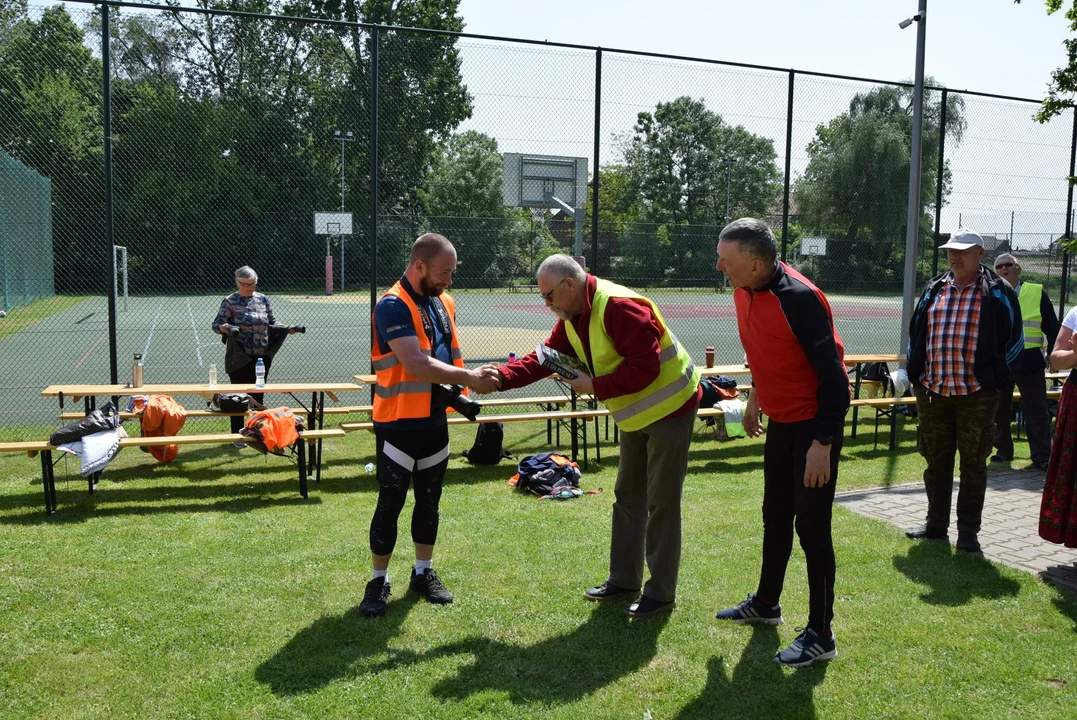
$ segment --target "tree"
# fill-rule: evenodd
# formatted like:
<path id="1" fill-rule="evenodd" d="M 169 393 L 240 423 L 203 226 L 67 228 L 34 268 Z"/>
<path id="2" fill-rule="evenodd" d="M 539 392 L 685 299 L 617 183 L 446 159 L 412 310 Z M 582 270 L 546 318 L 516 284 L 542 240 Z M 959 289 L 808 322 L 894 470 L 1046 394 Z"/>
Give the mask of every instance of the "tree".
<path id="1" fill-rule="evenodd" d="M 1077 38 L 1067 38 L 1063 43 L 1068 61 L 1066 65 L 1052 72 L 1047 94 L 1037 115 L 1037 120 L 1042 123 L 1060 114 L 1066 109 L 1073 106 L 1074 97 L 1077 92 Z M 1071 32 L 1077 33 L 1077 0 L 1069 0 L 1070 4 L 1064 14 Z M 1059 11 L 1066 4 L 1066 0 L 1043 0 L 1049 15 Z M 1023 0 L 1014 0 L 1017 5 Z"/>
<path id="2" fill-rule="evenodd" d="M 468 131 L 449 138 L 435 157 L 423 187 L 416 192 L 427 217 L 427 227 L 448 236 L 456 246 L 460 268 L 458 284 L 462 286 L 489 286 L 529 274 L 533 256 L 538 253 L 540 261 L 555 243 L 543 223 L 534 231 L 529 211 L 503 206 L 503 161 L 495 139 L 475 131 Z"/>
<path id="3" fill-rule="evenodd" d="M 799 223 L 807 235 L 824 235 L 832 242 L 823 269 L 829 265 L 833 271 L 883 280 L 900 276 L 904 252 L 912 120 L 912 87 L 884 86 L 854 96 L 847 112 L 816 128 L 816 135 L 807 148 L 809 160 L 806 170 L 795 182 L 793 193 L 799 216 Z M 942 94 L 929 93 L 924 102 L 921 193 L 921 206 L 932 206 L 936 190 Z M 950 142 L 959 143 L 965 128 L 963 97 L 955 94 L 947 98 L 946 136 Z M 943 197 L 948 196 L 951 183 L 948 162 L 943 169 Z M 926 234 L 931 219 L 923 214 L 921 222 Z"/>
<path id="4" fill-rule="evenodd" d="M 698 276 L 713 260 L 715 226 L 723 225 L 728 209 L 729 216 L 765 215 L 774 210 L 780 194 L 780 173 L 775 165 L 776 155 L 772 140 L 751 134 L 744 127 L 727 125 L 718 114 L 708 109 L 702 100 L 683 97 L 657 105 L 654 113 L 640 112 L 631 138 L 624 142 L 625 168 L 629 179 L 628 188 L 638 199 L 638 218 L 645 224 L 632 230 L 621 246 L 626 272 L 634 277 L 645 271 L 653 278 Z"/>
<path id="5" fill-rule="evenodd" d="M 52 181 L 54 250 L 57 263 L 55 278 L 58 292 L 103 292 L 103 282 L 92 283 L 91 279 L 106 277 L 107 248 L 100 219 L 103 203 L 101 164 L 101 64 L 83 43 L 84 35 L 62 6 L 46 8 L 37 22 L 26 16 L 24 5 L 10 4 L 0 16 L 0 92 L 0 147 L 24 164 Z"/>

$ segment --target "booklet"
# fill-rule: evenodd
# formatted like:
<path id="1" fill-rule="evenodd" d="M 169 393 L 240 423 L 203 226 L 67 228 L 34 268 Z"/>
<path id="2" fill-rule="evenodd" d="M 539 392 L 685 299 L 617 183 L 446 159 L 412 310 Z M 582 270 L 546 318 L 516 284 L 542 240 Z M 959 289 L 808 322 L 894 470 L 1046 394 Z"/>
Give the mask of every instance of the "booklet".
<path id="1" fill-rule="evenodd" d="M 560 375 L 566 379 L 576 379 L 580 373 L 590 374 L 585 364 L 575 357 L 557 351 L 543 344 L 539 344 L 536 348 L 536 355 L 541 364 L 546 368 Z"/>

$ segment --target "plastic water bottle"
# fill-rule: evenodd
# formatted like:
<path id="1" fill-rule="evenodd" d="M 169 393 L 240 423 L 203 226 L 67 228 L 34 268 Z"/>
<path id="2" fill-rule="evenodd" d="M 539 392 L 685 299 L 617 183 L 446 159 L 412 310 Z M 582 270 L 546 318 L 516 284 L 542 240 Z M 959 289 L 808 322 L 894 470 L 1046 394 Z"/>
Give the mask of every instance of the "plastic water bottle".
<path id="1" fill-rule="evenodd" d="M 517 354 L 514 352 L 509 352 L 508 357 L 508 362 L 511 363 L 516 361 L 517 359 Z"/>
<path id="2" fill-rule="evenodd" d="M 255 369 L 255 384 L 257 388 L 265 388 L 265 366 L 262 358 L 258 358 Z"/>
<path id="3" fill-rule="evenodd" d="M 209 370 L 208 389 L 216 389 L 217 385 L 217 368 L 215 364 L 209 364 Z"/>
<path id="4" fill-rule="evenodd" d="M 364 469 L 366 473 L 370 473 L 374 472 L 375 468 L 375 464 L 373 463 L 367 463 L 364 467 Z"/>
<path id="5" fill-rule="evenodd" d="M 143 371 L 144 367 L 141 353 L 135 353 L 132 368 L 132 387 L 142 387 L 143 383 Z"/>

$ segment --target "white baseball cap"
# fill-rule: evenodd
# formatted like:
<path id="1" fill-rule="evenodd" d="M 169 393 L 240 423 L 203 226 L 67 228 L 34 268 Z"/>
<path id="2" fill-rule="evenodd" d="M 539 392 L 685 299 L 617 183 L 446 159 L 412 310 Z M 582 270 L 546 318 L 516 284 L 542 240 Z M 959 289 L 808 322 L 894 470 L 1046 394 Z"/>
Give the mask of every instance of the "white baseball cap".
<path id="1" fill-rule="evenodd" d="M 965 250 L 977 246 L 982 248 L 985 247 L 984 242 L 979 234 L 969 229 L 961 228 L 951 235 L 950 239 L 947 243 L 940 245 L 940 249 L 946 249 Z"/>

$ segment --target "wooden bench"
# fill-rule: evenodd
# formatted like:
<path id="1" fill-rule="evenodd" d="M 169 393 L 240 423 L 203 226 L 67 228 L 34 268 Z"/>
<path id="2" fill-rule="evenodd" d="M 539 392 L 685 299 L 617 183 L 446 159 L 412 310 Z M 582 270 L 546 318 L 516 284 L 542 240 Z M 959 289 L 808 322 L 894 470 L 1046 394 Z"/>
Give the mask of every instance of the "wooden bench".
<path id="1" fill-rule="evenodd" d="M 0 442 L 0 453 L 25 453 L 32 458 L 40 454 L 47 515 L 55 514 L 57 501 L 52 453 L 58 447 L 45 441 Z M 208 445 L 241 442 L 254 443 L 252 439 L 238 433 L 214 433 L 156 437 L 126 437 L 119 440 L 119 447 L 147 447 L 173 444 L 180 445 Z M 307 480 L 309 471 L 306 446 L 327 438 L 336 438 L 345 436 L 345 430 L 332 429 L 305 430 L 296 446 L 300 493 L 303 498 L 309 497 Z M 89 493 L 93 494 L 99 473 L 95 473 L 88 478 Z M 320 480 L 320 466 L 318 472 L 316 482 Z M 311 447 L 310 453 L 314 457 L 315 451 Z"/>

